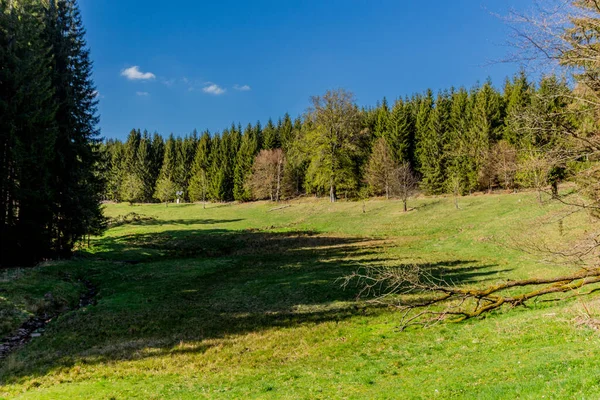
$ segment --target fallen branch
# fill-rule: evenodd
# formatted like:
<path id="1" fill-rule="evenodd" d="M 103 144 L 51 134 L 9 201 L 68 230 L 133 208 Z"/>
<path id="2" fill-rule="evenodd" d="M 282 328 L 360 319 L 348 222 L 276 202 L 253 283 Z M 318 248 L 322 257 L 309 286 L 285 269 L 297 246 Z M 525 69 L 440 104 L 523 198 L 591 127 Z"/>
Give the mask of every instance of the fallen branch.
<path id="1" fill-rule="evenodd" d="M 291 207 L 291 205 L 287 205 L 279 207 L 277 207 L 269 210 L 266 212 L 270 212 L 279 210 Z"/>
<path id="2" fill-rule="evenodd" d="M 507 305 L 512 307 L 525 306 L 528 301 L 552 294 L 572 292 L 585 286 L 600 282 L 600 268 L 579 271 L 575 273 L 552 278 L 538 278 L 518 280 L 510 280 L 481 289 L 461 287 L 434 276 L 423 267 L 414 265 L 400 268 L 364 268 L 344 278 L 342 286 L 346 288 L 354 281 L 359 288 L 358 297 L 372 297 L 369 301 L 387 304 L 403 311 L 402 328 L 412 325 L 427 325 L 440 322 L 458 322 L 477 317 Z M 511 294 L 509 289 L 526 288 L 521 294 Z M 417 295 L 417 300 L 410 301 L 401 295 Z M 594 290 L 585 292 L 591 294 Z"/>

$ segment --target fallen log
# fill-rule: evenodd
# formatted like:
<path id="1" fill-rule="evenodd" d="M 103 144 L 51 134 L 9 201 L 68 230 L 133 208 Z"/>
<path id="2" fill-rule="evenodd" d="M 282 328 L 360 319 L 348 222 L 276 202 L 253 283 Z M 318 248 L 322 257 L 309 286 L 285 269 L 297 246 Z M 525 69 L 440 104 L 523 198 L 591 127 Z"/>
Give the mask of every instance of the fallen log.
<path id="1" fill-rule="evenodd" d="M 275 211 L 291 207 L 291 205 L 284 205 L 286 206 L 282 206 L 271 209 L 266 212 L 269 212 Z"/>

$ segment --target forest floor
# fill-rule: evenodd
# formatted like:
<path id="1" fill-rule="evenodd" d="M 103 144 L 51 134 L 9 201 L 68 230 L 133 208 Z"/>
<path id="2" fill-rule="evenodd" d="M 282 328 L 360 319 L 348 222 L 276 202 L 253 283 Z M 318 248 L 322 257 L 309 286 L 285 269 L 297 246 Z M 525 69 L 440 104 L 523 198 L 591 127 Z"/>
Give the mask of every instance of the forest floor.
<path id="1" fill-rule="evenodd" d="M 535 193 L 468 196 L 460 199 L 458 211 L 449 197 L 415 199 L 408 214 L 403 212 L 401 201 L 368 200 L 364 214 L 362 202 L 329 203 L 324 200 L 307 199 L 290 202 L 290 207 L 269 211 L 278 206 L 265 202 L 235 205 L 223 204 L 139 205 L 109 204 L 104 211 L 110 218 L 135 213 L 77 252 L 75 260 L 47 263 L 32 269 L 12 269 L 0 272 L 0 338 L 10 336 L 25 320 L 41 313 L 56 315 L 34 339 L 0 361 L 0 398 L 87 399 L 314 398 L 596 398 L 600 396 L 600 335 L 591 324 L 580 323 L 600 315 L 600 297 L 590 296 L 529 304 L 527 308 L 504 309 L 463 323 L 399 330 L 400 313 L 356 298 L 357 287 L 341 288 L 339 279 L 363 266 L 436 265 L 458 285 L 484 286 L 501 280 L 558 275 L 569 267 L 542 263 L 518 247 L 525 239 L 542 238 L 549 243 L 569 243 L 598 226 L 584 214 L 574 214 L 558 222 L 564 207 L 558 204 L 538 204 Z M 95 301 L 80 307 L 79 301 L 87 289 L 83 282 L 94 285 Z"/>

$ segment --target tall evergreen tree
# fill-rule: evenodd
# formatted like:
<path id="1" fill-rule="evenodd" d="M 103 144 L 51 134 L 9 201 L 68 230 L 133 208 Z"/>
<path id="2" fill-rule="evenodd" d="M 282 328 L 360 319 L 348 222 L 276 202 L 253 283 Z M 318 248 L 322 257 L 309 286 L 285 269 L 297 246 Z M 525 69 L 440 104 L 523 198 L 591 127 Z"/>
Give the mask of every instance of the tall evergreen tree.
<path id="1" fill-rule="evenodd" d="M 272 149 L 279 148 L 281 145 L 280 139 L 278 133 L 278 131 L 271 118 L 270 117 L 262 132 L 262 149 Z"/>
<path id="2" fill-rule="evenodd" d="M 419 161 L 421 169 L 422 179 L 422 187 L 427 193 L 434 194 L 439 194 L 444 192 L 445 177 L 445 157 L 444 150 L 448 125 L 451 104 L 450 95 L 446 92 L 441 92 L 437 97 L 434 107 L 429 116 L 427 127 L 421 134 Z M 427 107 L 425 101 L 421 107 Z"/>
<path id="3" fill-rule="evenodd" d="M 164 149 L 164 155 L 160 173 L 155 188 L 154 197 L 160 201 L 166 202 L 173 199 L 175 195 L 175 191 L 180 190 L 176 186 L 174 175 L 174 172 L 176 168 L 176 141 L 174 135 L 171 134 L 165 144 Z"/>
<path id="4" fill-rule="evenodd" d="M 142 188 L 141 192 L 142 192 L 140 200 L 144 202 L 151 202 L 153 197 L 155 182 L 153 175 L 153 162 L 152 145 L 150 137 L 147 131 L 144 131 L 143 135 L 139 143 L 138 149 L 136 153 L 136 159 L 135 172 L 141 183 Z"/>
<path id="5" fill-rule="evenodd" d="M 109 171 L 109 176 L 106 177 L 106 189 L 107 195 L 110 200 L 117 201 L 121 201 L 121 192 L 122 186 L 125 176 L 125 168 L 123 167 L 124 151 L 124 146 L 122 142 L 118 141 L 115 141 L 108 146 L 110 159 L 108 163 L 107 171 Z"/>
<path id="6" fill-rule="evenodd" d="M 157 181 L 161 170 L 164 156 L 164 146 L 165 148 L 164 139 L 156 131 L 153 136 L 152 143 L 152 148 L 151 153 L 152 157 L 151 178 L 152 176 L 153 187 L 155 187 Z"/>
<path id="7" fill-rule="evenodd" d="M 211 165 L 210 161 L 211 149 L 211 138 L 209 132 L 204 132 L 198 142 L 193 163 L 189 188 L 188 190 L 191 201 L 205 201 L 209 195 L 208 191 L 209 187 L 209 168 Z"/>
<path id="8" fill-rule="evenodd" d="M 522 69 L 511 81 L 507 79 L 504 90 L 503 99 L 505 106 L 505 115 L 503 131 L 503 138 L 511 144 L 516 145 L 520 144 L 523 138 L 520 136 L 523 132 L 520 115 L 530 106 L 533 88 Z"/>
<path id="9" fill-rule="evenodd" d="M 51 232 L 54 193 L 52 185 L 52 167 L 57 131 L 54 123 L 56 108 L 53 102 L 53 88 L 51 84 L 49 46 L 43 39 L 43 10 L 38 2 L 24 0 L 17 3 L 9 1 L 0 1 L 0 242 L 2 246 L 0 253 L 0 266 L 15 263 L 32 263 L 53 253 L 52 230 Z"/>
<path id="10" fill-rule="evenodd" d="M 414 150 L 414 139 L 415 128 L 412 110 L 409 102 L 398 99 L 394 104 L 389 116 L 387 133 L 385 137 L 392 152 L 392 156 L 397 163 L 405 161 L 412 163 L 412 154 Z"/>
<path id="11" fill-rule="evenodd" d="M 388 128 L 390 117 L 390 112 L 387 100 L 384 96 L 381 106 L 378 107 L 376 113 L 376 118 L 374 130 L 373 134 L 377 138 L 385 137 L 388 136 Z"/>
<path id="12" fill-rule="evenodd" d="M 54 221 L 53 226 L 56 252 L 60 256 L 68 256 L 76 242 L 87 234 L 99 232 L 103 225 L 103 218 L 100 207 L 101 193 L 103 184 L 97 171 L 99 161 L 98 140 L 97 94 L 92 79 L 92 65 L 85 39 L 85 32 L 76 0 L 50 0 L 46 21 L 46 36 L 51 49 L 53 65 L 52 85 L 54 89 L 54 99 L 57 109 L 56 115 L 57 133 L 52 173 L 54 178 L 53 185 L 56 195 L 54 207 Z"/>
<path id="13" fill-rule="evenodd" d="M 426 151 L 423 147 L 424 139 L 428 136 L 430 115 L 434 106 L 433 92 L 429 89 L 424 96 L 417 95 L 413 100 L 415 104 L 415 135 L 416 139 L 415 154 L 415 170 L 422 174 L 422 162 L 427 156 Z"/>
<path id="14" fill-rule="evenodd" d="M 252 166 L 256 155 L 258 152 L 258 139 L 252 125 L 248 124 L 244 132 L 239 150 L 237 154 L 234 173 L 234 199 L 238 201 L 246 201 L 251 200 L 252 196 L 251 190 L 246 183 L 248 177 L 252 170 Z"/>

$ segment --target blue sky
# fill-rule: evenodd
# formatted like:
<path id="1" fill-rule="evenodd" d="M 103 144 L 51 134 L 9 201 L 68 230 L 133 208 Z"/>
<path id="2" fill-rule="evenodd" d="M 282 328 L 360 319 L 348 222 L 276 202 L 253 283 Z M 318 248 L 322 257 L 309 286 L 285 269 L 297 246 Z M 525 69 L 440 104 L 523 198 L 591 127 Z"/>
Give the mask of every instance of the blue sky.
<path id="1" fill-rule="evenodd" d="M 428 1 L 406 0 L 306 0 L 254 1 L 230 0 L 173 0 L 169 2 L 154 0 L 79 0 L 94 64 L 94 78 L 99 93 L 102 136 L 124 138 L 133 127 L 183 136 L 194 129 L 218 131 L 238 121 L 244 124 L 281 116 L 287 111 L 294 117 L 305 111 L 311 95 L 320 94 L 331 88 L 342 87 L 354 92 L 360 105 L 373 105 L 384 96 L 391 100 L 430 88 L 436 90 L 460 85 L 470 86 L 489 77 L 499 86 L 506 76 L 516 72 L 518 65 L 489 63 L 506 55 L 507 28 L 492 12 L 505 13 L 508 6 L 526 2 L 515 0 L 438 0 Z"/>

